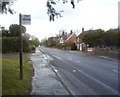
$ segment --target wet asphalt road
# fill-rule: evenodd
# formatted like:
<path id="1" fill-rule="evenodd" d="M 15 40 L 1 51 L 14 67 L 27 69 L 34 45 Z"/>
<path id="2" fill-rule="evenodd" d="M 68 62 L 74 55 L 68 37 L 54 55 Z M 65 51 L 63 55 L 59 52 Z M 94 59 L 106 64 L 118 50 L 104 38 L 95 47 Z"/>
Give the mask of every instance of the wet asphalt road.
<path id="1" fill-rule="evenodd" d="M 118 60 L 113 59 L 113 60 L 102 59 L 102 58 L 96 56 L 75 51 L 67 51 L 55 49 L 52 49 L 43 47 L 39 47 L 39 50 L 46 55 L 52 58 L 52 60 L 50 60 L 50 64 L 54 67 L 59 76 L 63 81 L 73 95 L 118 95 Z"/>

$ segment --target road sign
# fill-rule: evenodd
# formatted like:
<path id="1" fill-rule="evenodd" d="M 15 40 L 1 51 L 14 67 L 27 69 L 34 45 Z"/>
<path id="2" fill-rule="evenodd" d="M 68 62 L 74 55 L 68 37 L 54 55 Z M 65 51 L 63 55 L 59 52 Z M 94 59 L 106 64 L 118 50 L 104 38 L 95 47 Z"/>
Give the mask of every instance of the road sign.
<path id="1" fill-rule="evenodd" d="M 31 23 L 31 15 L 21 15 L 21 23 L 24 25 L 30 25 Z"/>

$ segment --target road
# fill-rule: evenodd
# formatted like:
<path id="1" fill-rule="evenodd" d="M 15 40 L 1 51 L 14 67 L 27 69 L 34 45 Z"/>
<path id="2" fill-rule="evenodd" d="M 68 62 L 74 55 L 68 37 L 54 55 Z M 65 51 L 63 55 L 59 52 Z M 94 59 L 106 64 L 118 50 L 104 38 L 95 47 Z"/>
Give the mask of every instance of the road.
<path id="1" fill-rule="evenodd" d="M 45 54 L 51 65 L 59 76 L 63 82 L 65 86 L 69 89 L 72 95 L 118 95 L 118 61 L 114 59 L 113 60 L 103 59 L 97 56 L 77 51 L 68 51 L 56 49 L 41 47 L 39 47 L 39 50 Z"/>

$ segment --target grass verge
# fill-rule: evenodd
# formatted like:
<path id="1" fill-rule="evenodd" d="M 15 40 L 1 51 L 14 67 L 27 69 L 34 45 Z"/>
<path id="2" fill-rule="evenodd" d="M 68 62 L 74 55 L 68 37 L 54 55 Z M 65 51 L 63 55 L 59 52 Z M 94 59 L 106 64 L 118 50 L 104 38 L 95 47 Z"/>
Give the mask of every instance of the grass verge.
<path id="1" fill-rule="evenodd" d="M 13 58 L 3 57 L 2 60 L 2 95 L 24 95 L 27 91 L 28 93 L 29 88 L 31 88 L 31 79 L 33 72 L 32 64 L 28 64 L 28 61 L 31 61 L 28 59 L 23 59 L 23 80 L 20 80 L 19 73 L 19 59 L 17 58 Z"/>

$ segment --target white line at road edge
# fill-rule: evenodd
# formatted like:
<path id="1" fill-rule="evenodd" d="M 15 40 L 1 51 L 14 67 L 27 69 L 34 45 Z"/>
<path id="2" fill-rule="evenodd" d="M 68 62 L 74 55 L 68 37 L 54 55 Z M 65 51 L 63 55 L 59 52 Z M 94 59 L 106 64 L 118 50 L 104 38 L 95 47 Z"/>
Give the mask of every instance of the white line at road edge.
<path id="1" fill-rule="evenodd" d="M 120 94 L 119 93 L 116 89 L 114 89 L 101 81 L 89 75 L 81 70 L 79 70 L 79 69 L 74 67 L 74 66 L 71 65 L 71 67 L 72 67 L 84 75 L 98 83 L 104 87 L 105 87 L 109 90 L 116 95 Z M 66 62 L 65 61 L 65 63 L 66 63 Z"/>
<path id="2" fill-rule="evenodd" d="M 74 67 L 74 66 L 71 65 L 72 67 L 84 75 L 98 83 L 104 87 L 105 87 L 109 90 L 116 95 L 120 94 L 119 93 L 116 89 L 114 89 L 101 81 L 89 75 L 81 70 L 79 70 L 79 69 Z M 61 60 L 62 59 L 54 55 L 53 56 L 57 57 L 57 58 L 64 62 L 63 60 Z M 65 63 L 66 63 L 66 62 L 65 61 Z"/>
<path id="3" fill-rule="evenodd" d="M 120 72 L 117 71 L 119 70 L 111 70 L 116 73 L 120 73 Z"/>
<path id="4" fill-rule="evenodd" d="M 117 90 L 111 87 L 99 80 L 89 75 L 81 70 L 78 70 L 80 69 L 73 67 L 75 66 L 69 65 L 72 67 L 76 70 L 83 74 L 84 75 L 98 83 L 104 87 L 105 87 L 113 93 L 113 94 L 118 95 L 119 93 Z M 62 61 L 64 62 L 65 61 L 61 60 L 61 58 L 59 59 Z M 56 55 L 55 57 L 57 57 Z M 66 63 L 67 62 L 65 62 L 65 63 Z"/>
<path id="5" fill-rule="evenodd" d="M 61 59 L 61 58 L 55 55 L 51 55 L 59 59 L 60 61 Z"/>
<path id="6" fill-rule="evenodd" d="M 76 68 L 74 68 L 84 75 L 88 77 L 96 82 L 100 84 L 108 89 L 116 95 L 118 95 L 118 91 L 115 89 L 114 89 L 111 87 L 102 82 L 103 81 L 98 80 L 84 72 Z"/>
<path id="7" fill-rule="evenodd" d="M 47 60 L 46 54 L 45 56 L 43 53 L 43 57 Z"/>

